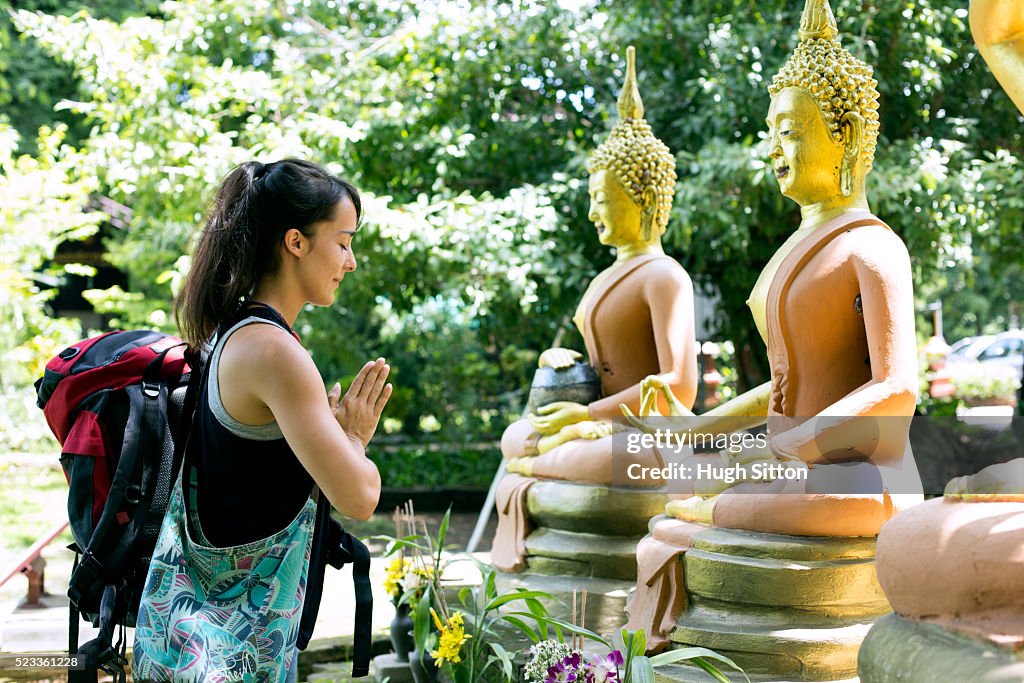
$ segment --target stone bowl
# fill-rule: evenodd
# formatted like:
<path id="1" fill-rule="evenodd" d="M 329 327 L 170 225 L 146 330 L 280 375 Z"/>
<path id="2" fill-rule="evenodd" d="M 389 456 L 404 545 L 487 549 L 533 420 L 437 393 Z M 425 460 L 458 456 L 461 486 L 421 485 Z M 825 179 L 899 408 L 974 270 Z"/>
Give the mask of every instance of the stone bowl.
<path id="1" fill-rule="evenodd" d="M 601 397 L 600 378 L 592 366 L 585 362 L 577 360 L 573 366 L 556 370 L 550 367 L 537 368 L 528 398 L 527 413 L 535 413 L 540 406 L 559 401 L 568 401 L 588 405 Z"/>

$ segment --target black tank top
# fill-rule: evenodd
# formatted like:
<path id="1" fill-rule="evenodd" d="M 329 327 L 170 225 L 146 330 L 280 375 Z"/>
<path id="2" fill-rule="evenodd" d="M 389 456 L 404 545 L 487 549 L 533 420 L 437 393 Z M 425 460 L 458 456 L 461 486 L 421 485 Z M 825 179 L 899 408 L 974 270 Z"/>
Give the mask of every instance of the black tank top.
<path id="1" fill-rule="evenodd" d="M 221 327 L 208 361 L 209 368 L 201 385 L 193 434 L 190 440 L 191 455 L 198 468 L 198 512 L 203 533 L 211 544 L 220 547 L 239 545 L 268 537 L 287 526 L 299 512 L 310 495 L 314 483 L 281 434 L 276 422 L 256 427 L 240 424 L 228 415 L 220 400 L 219 382 L 214 373 L 218 370 L 220 350 L 233 332 L 248 324 L 276 324 L 295 336 L 285 320 L 273 308 L 250 302 L 235 319 Z"/>

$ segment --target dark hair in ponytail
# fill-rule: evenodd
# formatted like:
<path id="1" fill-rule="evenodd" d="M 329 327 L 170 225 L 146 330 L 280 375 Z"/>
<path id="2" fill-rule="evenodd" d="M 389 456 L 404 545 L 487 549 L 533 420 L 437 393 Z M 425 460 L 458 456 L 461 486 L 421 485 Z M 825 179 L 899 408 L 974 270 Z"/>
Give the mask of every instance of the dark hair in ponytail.
<path id="1" fill-rule="evenodd" d="M 236 315 L 245 297 L 249 296 L 262 277 L 276 271 L 280 264 L 279 246 L 286 231 L 294 228 L 311 237 L 310 225 L 332 219 L 337 204 L 347 195 L 355 206 L 357 219 L 361 218 L 361 202 L 356 188 L 314 163 L 296 159 L 285 159 L 273 163 L 247 162 L 232 170 L 222 182 L 193 255 L 191 268 L 175 302 L 174 311 L 180 332 L 188 344 L 195 348 L 209 340 L 222 322 Z"/>

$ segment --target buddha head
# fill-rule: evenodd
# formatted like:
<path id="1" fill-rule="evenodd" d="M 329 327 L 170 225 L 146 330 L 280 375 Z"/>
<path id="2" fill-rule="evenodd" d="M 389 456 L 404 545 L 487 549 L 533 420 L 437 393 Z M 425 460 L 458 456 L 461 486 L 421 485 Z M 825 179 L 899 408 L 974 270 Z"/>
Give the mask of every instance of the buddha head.
<path id="1" fill-rule="evenodd" d="M 600 242 L 609 246 L 620 247 L 632 244 L 659 242 L 667 226 L 675 191 L 675 160 L 667 146 L 654 136 L 649 125 L 643 118 L 644 110 L 637 86 L 634 47 L 627 48 L 627 72 L 622 92 L 618 101 L 620 119 L 608 136 L 587 161 L 587 169 L 590 175 L 590 220 L 596 224 Z"/>
<path id="2" fill-rule="evenodd" d="M 837 199 L 863 197 L 865 177 L 872 167 L 879 127 L 877 82 L 870 66 L 853 56 L 840 44 L 836 22 L 827 0 L 806 0 L 800 26 L 799 43 L 793 54 L 774 77 L 768 89 L 772 97 L 768 118 L 771 162 L 783 194 L 804 206 Z"/>

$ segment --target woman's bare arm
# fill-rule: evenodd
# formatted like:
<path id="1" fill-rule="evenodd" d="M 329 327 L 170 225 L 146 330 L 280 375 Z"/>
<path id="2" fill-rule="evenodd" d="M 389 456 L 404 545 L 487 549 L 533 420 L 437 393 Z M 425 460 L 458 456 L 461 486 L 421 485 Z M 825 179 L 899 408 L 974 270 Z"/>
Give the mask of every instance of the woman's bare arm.
<path id="1" fill-rule="evenodd" d="M 347 415 L 336 415 L 332 405 L 337 399 L 329 400 L 318 372 L 309 354 L 287 332 L 269 325 L 258 325 L 247 336 L 247 349 L 237 356 L 237 365 L 234 372 L 254 399 L 267 406 L 296 456 L 334 507 L 347 516 L 363 520 L 372 515 L 379 499 L 381 480 L 376 465 L 365 456 L 365 446 L 374 433 L 381 411 L 391 392 L 390 385 L 385 385 L 387 367 L 382 361 L 364 366 L 353 383 L 353 390 L 359 382 L 360 392 L 355 396 L 346 395 Z M 339 421 L 346 419 L 350 427 L 347 433 Z"/>

